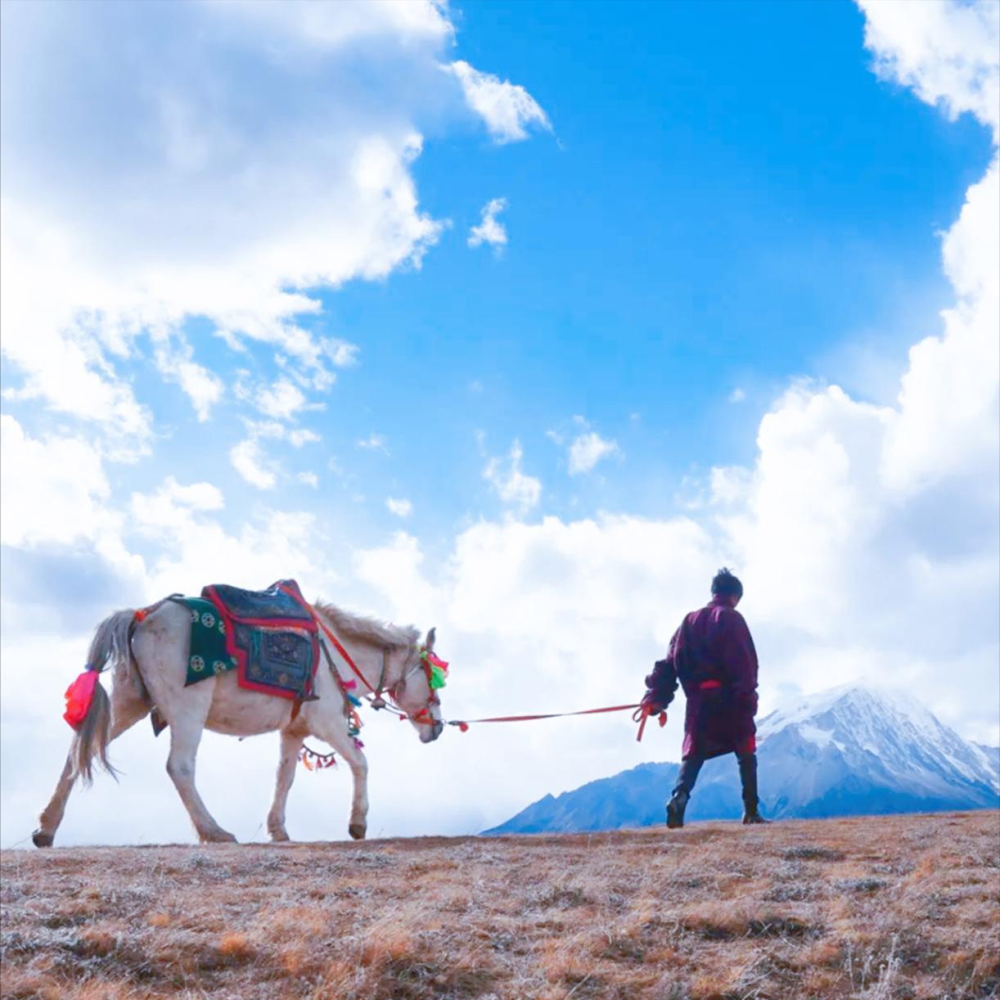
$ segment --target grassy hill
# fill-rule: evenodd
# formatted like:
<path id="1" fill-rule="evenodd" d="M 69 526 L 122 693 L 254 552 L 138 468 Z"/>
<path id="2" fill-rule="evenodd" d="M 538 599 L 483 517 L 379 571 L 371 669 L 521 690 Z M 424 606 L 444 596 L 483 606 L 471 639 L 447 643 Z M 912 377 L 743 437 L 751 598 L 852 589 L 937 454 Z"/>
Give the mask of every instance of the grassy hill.
<path id="1" fill-rule="evenodd" d="M 2 995 L 5 1000 L 137 1000 L 141 998 L 424 1000 L 447 998 L 675 1000 L 861 998 L 872 1000 L 1000 997 L 1000 813 L 978 813 L 783 822 L 763 829 L 708 822 L 670 833 L 663 829 L 563 836 L 391 840 L 366 843 L 130 848 L 81 848 L 2 852 Z"/>

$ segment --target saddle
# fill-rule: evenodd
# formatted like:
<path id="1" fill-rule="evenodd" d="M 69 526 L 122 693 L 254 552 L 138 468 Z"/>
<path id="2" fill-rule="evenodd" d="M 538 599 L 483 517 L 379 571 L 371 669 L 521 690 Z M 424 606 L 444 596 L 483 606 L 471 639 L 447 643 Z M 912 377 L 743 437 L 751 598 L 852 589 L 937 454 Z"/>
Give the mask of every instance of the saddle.
<path id="1" fill-rule="evenodd" d="M 203 587 L 201 598 L 173 598 L 188 607 L 192 617 L 191 643 L 186 684 L 236 668 L 239 686 L 298 701 L 317 700 L 313 688 L 315 673 L 319 660 L 318 625 L 295 580 L 283 580 L 262 591 L 252 591 L 222 584 Z"/>

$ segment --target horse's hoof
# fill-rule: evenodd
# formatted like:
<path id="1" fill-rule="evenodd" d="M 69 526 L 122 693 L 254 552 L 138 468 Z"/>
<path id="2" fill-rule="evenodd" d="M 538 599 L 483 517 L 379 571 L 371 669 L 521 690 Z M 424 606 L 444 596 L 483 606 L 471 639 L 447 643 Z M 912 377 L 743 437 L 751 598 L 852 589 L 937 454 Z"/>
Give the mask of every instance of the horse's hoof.
<path id="1" fill-rule="evenodd" d="M 270 830 L 270 838 L 272 842 L 288 842 L 290 839 L 288 834 L 284 829 Z"/>
<path id="2" fill-rule="evenodd" d="M 237 838 L 229 832 L 220 829 L 201 835 L 200 839 L 202 843 L 237 843 Z"/>
<path id="3" fill-rule="evenodd" d="M 52 846 L 54 838 L 52 834 L 45 833 L 41 830 L 36 830 L 32 835 L 32 842 L 36 848 L 47 848 Z"/>
<path id="4" fill-rule="evenodd" d="M 366 825 L 358 823 L 349 825 L 349 833 L 352 838 L 356 840 L 361 840 L 365 839 L 366 833 Z"/>

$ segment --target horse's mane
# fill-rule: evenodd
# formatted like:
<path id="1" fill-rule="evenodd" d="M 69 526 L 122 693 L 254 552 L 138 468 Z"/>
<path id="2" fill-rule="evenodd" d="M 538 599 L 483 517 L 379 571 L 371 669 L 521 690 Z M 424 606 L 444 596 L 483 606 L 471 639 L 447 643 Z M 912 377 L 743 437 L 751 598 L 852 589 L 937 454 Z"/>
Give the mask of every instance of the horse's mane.
<path id="1" fill-rule="evenodd" d="M 320 614 L 327 618 L 334 631 L 347 637 L 383 647 L 396 648 L 408 648 L 416 643 L 420 637 L 419 631 L 413 626 L 402 627 L 383 622 L 377 619 L 348 612 L 332 604 L 316 600 L 313 606 Z"/>

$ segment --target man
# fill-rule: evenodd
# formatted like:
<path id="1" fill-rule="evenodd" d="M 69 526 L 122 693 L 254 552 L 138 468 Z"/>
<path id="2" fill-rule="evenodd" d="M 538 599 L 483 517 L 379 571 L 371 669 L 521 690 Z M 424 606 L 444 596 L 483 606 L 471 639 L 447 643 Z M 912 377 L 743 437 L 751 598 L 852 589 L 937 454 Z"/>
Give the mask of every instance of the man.
<path id="1" fill-rule="evenodd" d="M 662 711 L 672 702 L 679 681 L 687 698 L 681 771 L 667 808 L 667 826 L 672 829 L 682 827 L 687 804 L 705 759 L 735 752 L 739 764 L 744 806 L 743 824 L 767 823 L 759 814 L 757 791 L 756 730 L 754 720 L 757 710 L 757 656 L 746 622 L 736 608 L 744 592 L 740 580 L 725 568 L 718 572 L 711 584 L 712 599 L 707 606 L 687 615 L 671 640 L 667 658 L 656 662 L 652 673 L 645 679 L 647 691 L 641 704 L 652 714 Z"/>

